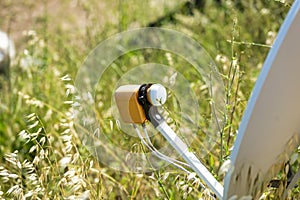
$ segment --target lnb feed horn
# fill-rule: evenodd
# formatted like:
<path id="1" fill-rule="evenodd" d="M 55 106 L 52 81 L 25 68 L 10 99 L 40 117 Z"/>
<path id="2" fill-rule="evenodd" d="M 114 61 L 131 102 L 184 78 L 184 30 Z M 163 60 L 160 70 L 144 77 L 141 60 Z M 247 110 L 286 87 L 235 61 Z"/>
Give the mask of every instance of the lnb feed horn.
<path id="1" fill-rule="evenodd" d="M 166 101 L 167 97 L 167 93 L 165 87 L 160 84 L 144 84 L 140 85 L 128 85 L 120 86 L 115 92 L 115 99 L 121 118 L 123 122 L 127 123 L 144 124 L 147 120 L 151 121 L 150 110 L 154 110 L 154 107 L 163 105 Z"/>

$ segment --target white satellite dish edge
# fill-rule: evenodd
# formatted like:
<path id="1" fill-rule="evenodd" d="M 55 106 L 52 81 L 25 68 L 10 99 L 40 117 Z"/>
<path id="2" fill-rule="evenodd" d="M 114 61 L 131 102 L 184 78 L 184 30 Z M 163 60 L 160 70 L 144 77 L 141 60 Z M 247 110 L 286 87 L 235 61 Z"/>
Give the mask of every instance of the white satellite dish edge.
<path id="1" fill-rule="evenodd" d="M 240 125 L 238 134 L 230 157 L 232 166 L 225 178 L 224 187 L 224 200 L 236 195 L 236 198 L 251 195 L 254 199 L 259 197 L 272 177 L 277 174 L 283 163 L 287 161 L 290 155 L 299 144 L 300 123 L 300 91 L 299 93 L 300 81 L 299 75 L 300 73 L 299 59 L 300 53 L 300 41 L 299 37 L 300 31 L 300 1 L 296 0 L 289 12 L 268 55 L 254 88 L 247 107 Z"/>

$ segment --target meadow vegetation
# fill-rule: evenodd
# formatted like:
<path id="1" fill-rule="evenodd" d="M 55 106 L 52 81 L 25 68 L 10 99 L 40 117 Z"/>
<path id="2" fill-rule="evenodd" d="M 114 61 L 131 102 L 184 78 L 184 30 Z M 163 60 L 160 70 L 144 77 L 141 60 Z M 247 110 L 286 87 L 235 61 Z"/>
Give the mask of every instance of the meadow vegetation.
<path id="1" fill-rule="evenodd" d="M 11 85 L 9 86 L 1 79 L 3 87 L 0 92 L 0 199 L 211 199 L 210 190 L 201 188 L 202 182 L 192 174 L 187 174 L 170 165 L 159 170 L 145 173 L 132 173 L 116 171 L 99 162 L 82 144 L 73 120 L 74 82 L 78 70 L 91 50 L 107 37 L 125 30 L 147 26 L 159 18 L 180 8 L 186 1 L 182 0 L 174 1 L 144 0 L 110 1 L 83 0 L 43 1 L 38 3 L 28 0 L 23 2 L 6 0 L 0 0 L 0 28 L 11 33 L 16 41 L 18 54 L 11 68 Z M 220 182 L 225 178 L 220 169 L 230 154 L 241 119 L 248 100 L 265 58 L 272 45 L 278 31 L 293 1 L 277 0 L 223 1 L 207 0 L 201 9 L 193 8 L 191 13 L 179 12 L 161 21 L 159 26 L 183 32 L 198 41 L 207 51 L 216 63 L 226 89 L 223 127 L 218 136 L 219 145 L 215 146 L 211 153 L 200 157 L 201 140 L 193 142 L 191 147 Z M 171 65 L 185 75 L 196 94 L 206 97 L 208 90 L 202 89 L 203 83 L 202 79 L 189 70 L 185 70 L 188 63 L 177 56 L 164 51 L 145 50 L 126 54 L 113 63 L 106 73 L 105 81 L 97 85 L 96 102 L 96 110 L 104 117 L 99 120 L 104 132 L 111 135 L 119 145 L 133 151 L 143 151 L 142 143 L 136 138 L 123 135 L 118 129 L 116 123 L 110 115 L 110 104 L 113 90 L 119 78 L 134 66 L 153 61 L 167 65 Z M 287 179 L 285 168 L 275 178 L 281 181 L 279 188 L 268 187 L 262 199 L 279 199 Z M 26 17 L 22 10 L 32 12 L 30 20 L 27 25 L 18 22 L 20 16 Z M 297 170 L 299 163 L 297 151 L 293 156 L 292 169 Z M 295 188 L 288 198 L 293 199 L 299 198 L 299 189 Z M 209 104 L 199 103 L 199 108 L 205 114 Z M 157 137 L 157 146 L 165 144 L 162 138 Z M 176 124 L 176 114 L 170 122 Z M 23 30 L 14 27 L 19 25 Z M 200 125 L 205 126 L 205 121 Z"/>

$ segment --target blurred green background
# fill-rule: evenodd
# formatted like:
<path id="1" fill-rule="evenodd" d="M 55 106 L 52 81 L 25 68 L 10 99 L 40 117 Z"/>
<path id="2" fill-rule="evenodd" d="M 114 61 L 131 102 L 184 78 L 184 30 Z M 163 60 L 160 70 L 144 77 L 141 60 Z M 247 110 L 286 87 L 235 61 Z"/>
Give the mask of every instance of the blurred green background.
<path id="1" fill-rule="evenodd" d="M 200 43 L 215 61 L 226 89 L 224 117 L 224 127 L 219 135 L 220 144 L 211 153 L 201 159 L 221 183 L 225 175 L 220 171 L 221 164 L 228 159 L 242 115 L 265 58 L 287 13 L 293 2 L 292 0 L 251 0 L 247 1 L 219 0 L 172 0 L 118 0 L 114 1 L 102 0 L 43 0 L 39 1 L 27 0 L 0 0 L 0 29 L 8 34 L 15 42 L 17 55 L 10 68 L 10 86 L 4 79 L 0 79 L 2 87 L 0 91 L 0 199 L 210 199 L 210 190 L 201 188 L 199 178 L 189 176 L 171 166 L 149 173 L 127 173 L 115 171 L 100 163 L 84 148 L 74 127 L 74 121 L 72 117 L 72 108 L 75 80 L 77 71 L 87 56 L 100 42 L 117 33 L 136 28 L 152 26 L 168 28 L 183 32 Z M 113 82 L 126 71 L 122 66 L 131 66 L 135 63 L 142 64 L 148 60 L 155 60 L 168 65 L 172 63 L 179 68 L 186 63 L 176 56 L 157 51 L 130 52 L 115 62 L 115 66 L 108 70 L 109 77 L 106 82 L 98 85 L 97 94 L 97 111 L 105 113 L 110 111 L 107 103 L 111 100 L 111 93 L 114 88 Z M 129 138 L 118 131 L 116 122 L 108 117 L 99 119 L 104 130 L 109 134 L 114 134 L 116 141 L 134 151 L 143 152 L 142 144 L 135 138 Z M 279 199 L 287 180 L 287 172 L 284 168 L 276 178 L 280 183 L 278 188 L 268 187 L 262 199 Z M 191 72 L 186 74 L 196 95 L 206 92 L 200 88 L 204 83 Z M 195 141 L 192 146 L 194 151 L 199 154 L 202 141 Z M 299 160 L 297 152 L 294 153 L 292 169 L 297 169 Z M 288 198 L 296 200 L 299 196 L 299 189 L 295 188 Z M 205 104 L 200 105 L 200 109 L 206 110 Z M 172 123 L 176 123 L 175 115 Z M 162 142 L 158 138 L 158 145 Z"/>

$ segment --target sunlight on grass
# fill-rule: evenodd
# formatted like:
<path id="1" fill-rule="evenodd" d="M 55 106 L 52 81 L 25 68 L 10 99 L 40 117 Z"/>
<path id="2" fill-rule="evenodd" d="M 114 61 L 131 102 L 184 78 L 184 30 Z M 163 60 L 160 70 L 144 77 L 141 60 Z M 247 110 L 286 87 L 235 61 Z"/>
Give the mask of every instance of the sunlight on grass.
<path id="1" fill-rule="evenodd" d="M 153 60 L 173 67 L 184 74 L 198 97 L 203 97 L 199 102 L 199 108 L 202 112 L 200 124 L 203 128 L 194 132 L 200 137 L 192 143 L 192 148 L 218 180 L 222 182 L 224 178 L 220 168 L 230 155 L 240 121 L 248 99 L 265 58 L 293 1 L 228 1 L 206 0 L 202 8 L 193 8 L 189 11 L 178 11 L 187 1 L 130 0 L 126 1 L 65 0 L 61 1 L 54 0 L 37 2 L 29 0 L 25 1 L 17 1 L 1 0 L 0 28 L 12 35 L 17 47 L 17 57 L 11 68 L 11 87 L 5 86 L 6 82 L 1 78 L 0 101 L 0 199 L 207 199 L 211 198 L 210 190 L 201 188 L 202 182 L 195 176 L 186 174 L 171 166 L 145 173 L 127 173 L 113 170 L 102 164 L 83 146 L 74 123 L 73 112 L 75 87 L 74 82 L 77 71 L 90 51 L 108 37 L 118 32 L 149 25 L 160 19 L 159 26 L 173 29 L 187 34 L 203 45 L 216 63 L 226 89 L 224 117 L 224 123 L 218 135 L 218 144 L 204 157 L 200 157 L 202 140 L 201 136 L 207 131 L 210 109 L 209 88 L 205 87 L 202 79 L 192 70 L 187 70 L 188 63 L 182 58 L 167 52 L 148 50 L 127 53 L 115 61 L 106 72 L 105 82 L 97 84 L 96 103 L 96 111 L 106 116 L 111 116 L 110 104 L 114 87 L 121 75 L 135 66 Z M 138 139 L 124 134 L 119 130 L 117 122 L 108 117 L 101 117 L 99 122 L 109 137 L 113 137 L 115 143 L 134 152 L 141 152 L 145 150 Z M 282 169 L 277 178 L 282 181 L 277 189 L 270 186 L 264 194 L 264 199 L 278 199 L 287 180 L 286 170 Z M 170 100 L 167 104 L 170 124 L 176 128 L 179 118 L 176 112 L 179 108 L 175 98 L 170 91 Z M 290 200 L 299 198 L 299 188 L 295 188 L 290 195 Z M 295 153 L 292 168 L 296 170 L 299 164 L 299 155 Z M 163 137 L 154 136 L 156 146 L 164 144 Z"/>

